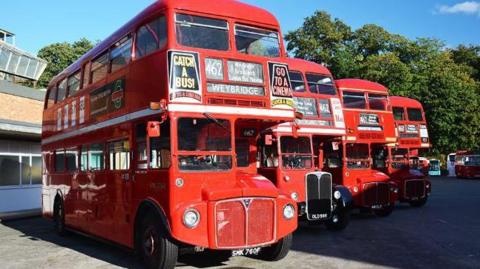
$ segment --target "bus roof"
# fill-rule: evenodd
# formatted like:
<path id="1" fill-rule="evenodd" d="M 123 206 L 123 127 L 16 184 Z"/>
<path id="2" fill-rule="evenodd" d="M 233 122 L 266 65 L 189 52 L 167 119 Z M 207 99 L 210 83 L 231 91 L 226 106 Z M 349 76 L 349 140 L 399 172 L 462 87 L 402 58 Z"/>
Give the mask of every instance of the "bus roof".
<path id="1" fill-rule="evenodd" d="M 421 103 L 417 100 L 411 98 L 396 96 L 391 96 L 390 98 L 391 104 L 392 106 L 397 107 L 401 107 L 418 108 L 423 109 L 423 107 Z"/>
<path id="2" fill-rule="evenodd" d="M 340 79 L 335 81 L 338 88 L 342 90 L 345 89 L 353 89 L 371 91 L 376 91 L 388 94 L 388 89 L 384 86 L 378 83 L 360 79 Z"/>
<path id="3" fill-rule="evenodd" d="M 301 59 L 295 58 L 287 58 L 281 60 L 289 65 L 290 72 L 291 71 L 299 71 L 305 73 L 318 73 L 320 74 L 332 76 L 332 74 L 330 70 L 324 66 L 317 63 Z"/>
<path id="4" fill-rule="evenodd" d="M 275 30 L 280 30 L 279 22 L 273 14 L 264 9 L 260 8 L 234 0 L 217 0 L 213 1 L 195 0 L 158 0 L 145 9 L 119 29 L 100 43 L 63 71 L 52 79 L 51 84 L 55 84 L 61 78 L 66 74 L 74 73 L 81 68 L 81 64 L 86 60 L 96 57 L 110 47 L 117 41 L 130 32 L 133 31 L 147 20 L 153 15 L 162 10 L 171 9 L 188 11 L 229 18 L 232 18 L 252 23 L 254 25 L 262 24 Z"/>

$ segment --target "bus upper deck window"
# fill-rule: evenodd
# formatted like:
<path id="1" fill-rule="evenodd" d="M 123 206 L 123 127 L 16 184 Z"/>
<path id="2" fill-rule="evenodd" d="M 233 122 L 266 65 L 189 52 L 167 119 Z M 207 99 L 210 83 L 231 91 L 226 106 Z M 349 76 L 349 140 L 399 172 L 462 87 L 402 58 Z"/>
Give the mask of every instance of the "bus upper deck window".
<path id="1" fill-rule="evenodd" d="M 167 26 L 165 17 L 162 16 L 144 25 L 137 31 L 136 46 L 136 57 L 140 58 L 148 55 L 155 51 L 164 47 L 167 41 Z"/>
<path id="2" fill-rule="evenodd" d="M 65 100 L 66 96 L 67 86 L 67 81 L 68 80 L 64 79 L 59 83 L 58 87 L 57 92 L 58 90 L 57 97 L 57 103 L 62 101 Z"/>
<path id="3" fill-rule="evenodd" d="M 348 92 L 344 92 L 343 97 L 344 107 L 347 108 L 366 109 L 366 103 L 364 93 Z"/>
<path id="4" fill-rule="evenodd" d="M 53 87 L 49 89 L 48 93 L 48 97 L 47 104 L 46 108 L 48 108 L 54 105 L 55 104 L 56 94 L 57 90 L 56 87 Z"/>
<path id="5" fill-rule="evenodd" d="M 112 50 L 111 53 L 111 72 L 114 72 L 118 70 L 130 63 L 132 51 L 132 38 L 130 37 L 126 37 L 118 42 Z"/>
<path id="6" fill-rule="evenodd" d="M 263 29 L 240 25 L 236 25 L 235 29 L 236 47 L 239 52 L 247 54 L 270 57 L 280 57 L 280 49 L 279 34 L 275 31 Z"/>
<path id="7" fill-rule="evenodd" d="M 78 71 L 68 78 L 68 90 L 69 94 L 67 95 L 71 96 L 75 94 L 80 88 L 80 80 L 81 76 L 80 71 Z"/>
<path id="8" fill-rule="evenodd" d="M 373 94 L 369 94 L 368 98 L 369 104 L 369 108 L 373 110 L 380 110 L 385 111 L 387 108 L 387 96 L 385 95 Z"/>
<path id="9" fill-rule="evenodd" d="M 91 67 L 91 74 L 90 79 L 91 77 L 91 83 L 94 83 L 98 81 L 103 78 L 105 78 L 108 72 L 109 57 L 109 53 L 105 53 L 99 57 L 92 62 Z"/>
<path id="10" fill-rule="evenodd" d="M 293 90 L 296 92 L 305 92 L 306 90 L 304 79 L 302 73 L 297 71 L 290 71 L 289 73 L 292 85 Z"/>
<path id="11" fill-rule="evenodd" d="M 326 75 L 316 74 L 307 74 L 306 76 L 308 83 L 308 85 L 310 92 L 318 94 L 331 95 L 336 95 L 337 93 L 336 89 L 334 85 L 332 77 Z"/>
<path id="12" fill-rule="evenodd" d="M 184 46 L 206 49 L 225 51 L 229 49 L 228 21 L 197 16 L 182 14 L 176 14 L 176 28 L 177 42 Z"/>
<path id="13" fill-rule="evenodd" d="M 408 108 L 407 111 L 408 115 L 408 119 L 411 121 L 423 121 L 423 117 L 421 109 L 413 108 Z"/>
<path id="14" fill-rule="evenodd" d="M 398 121 L 405 120 L 405 113 L 403 108 L 401 107 L 393 107 L 393 109 L 394 119 Z"/>

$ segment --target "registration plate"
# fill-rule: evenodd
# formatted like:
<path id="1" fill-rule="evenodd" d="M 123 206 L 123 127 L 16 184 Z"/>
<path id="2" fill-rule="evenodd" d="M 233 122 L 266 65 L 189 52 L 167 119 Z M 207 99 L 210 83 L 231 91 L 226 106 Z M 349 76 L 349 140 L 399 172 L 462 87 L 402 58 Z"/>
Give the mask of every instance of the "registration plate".
<path id="1" fill-rule="evenodd" d="M 372 205 L 371 208 L 374 209 L 381 209 L 384 207 L 381 205 Z"/>
<path id="2" fill-rule="evenodd" d="M 245 256 L 258 255 L 261 249 L 262 248 L 258 247 L 256 248 L 252 248 L 239 250 L 235 250 L 232 252 L 232 256 L 236 257 L 237 256 Z"/>

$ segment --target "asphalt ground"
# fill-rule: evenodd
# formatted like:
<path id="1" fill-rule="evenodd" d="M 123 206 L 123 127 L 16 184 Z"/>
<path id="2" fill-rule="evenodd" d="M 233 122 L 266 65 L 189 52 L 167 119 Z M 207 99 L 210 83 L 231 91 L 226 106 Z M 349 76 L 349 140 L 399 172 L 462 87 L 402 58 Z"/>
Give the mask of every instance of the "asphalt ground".
<path id="1" fill-rule="evenodd" d="M 406 204 L 398 205 L 392 215 L 386 218 L 381 218 L 370 215 L 353 214 L 349 228 L 341 232 L 331 232 L 322 227 L 310 226 L 302 224 L 295 234 L 293 247 L 286 259 L 271 264 L 244 257 L 235 257 L 224 263 L 215 262 L 211 257 L 191 256 L 182 257 L 178 264 L 178 268 L 295 268 L 409 268 L 480 268 L 480 180 L 461 180 L 453 178 L 432 178 L 433 192 L 427 204 L 422 208 L 413 208 Z M 25 219 L 0 223 L 0 268 L 63 268 L 141 268 L 141 266 L 129 252 L 111 245 L 104 244 L 82 236 L 73 234 L 62 238 L 55 234 L 50 221 L 40 218 Z"/>

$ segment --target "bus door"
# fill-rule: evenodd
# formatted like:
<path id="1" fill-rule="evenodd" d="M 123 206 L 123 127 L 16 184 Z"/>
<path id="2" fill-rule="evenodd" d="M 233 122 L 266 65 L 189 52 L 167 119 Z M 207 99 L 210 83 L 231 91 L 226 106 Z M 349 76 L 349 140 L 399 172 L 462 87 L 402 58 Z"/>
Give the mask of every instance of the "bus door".
<path id="1" fill-rule="evenodd" d="M 108 164 L 108 174 L 107 178 L 100 177 L 95 181 L 99 183 L 96 187 L 101 189 L 105 187 L 99 184 L 106 184 L 109 193 L 99 190 L 99 194 L 105 193 L 105 197 L 101 197 L 100 208 L 96 208 L 100 222 L 96 223 L 103 223 L 105 227 L 97 227 L 101 229 L 108 229 L 111 238 L 124 244 L 128 244 L 129 240 L 127 233 L 123 232 L 129 230 L 130 215 L 132 188 L 131 152 L 131 140 L 128 136 L 123 138 L 116 139 L 107 143 L 106 151 Z"/>
<path id="2" fill-rule="evenodd" d="M 275 184 L 277 184 L 278 177 L 279 171 L 279 151 L 277 139 L 274 134 L 262 134 L 258 142 L 259 165 L 258 172 L 262 175 L 269 179 Z"/>
<path id="3" fill-rule="evenodd" d="M 134 164 L 133 171 L 132 200 L 139 201 L 145 197 L 157 197 L 159 204 L 168 204 L 169 198 L 167 194 L 170 176 L 169 171 L 172 161 L 170 124 L 170 120 L 161 123 L 159 127 L 159 136 L 148 134 L 147 129 L 148 120 L 144 120 L 136 124 L 135 129 L 135 140 L 133 148 Z M 156 117 L 153 121 L 160 121 Z M 130 218 L 134 218 L 133 214 Z M 132 207 L 132 214 L 134 209 Z"/>

